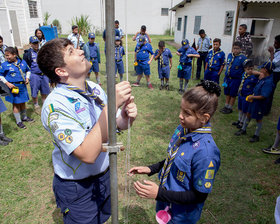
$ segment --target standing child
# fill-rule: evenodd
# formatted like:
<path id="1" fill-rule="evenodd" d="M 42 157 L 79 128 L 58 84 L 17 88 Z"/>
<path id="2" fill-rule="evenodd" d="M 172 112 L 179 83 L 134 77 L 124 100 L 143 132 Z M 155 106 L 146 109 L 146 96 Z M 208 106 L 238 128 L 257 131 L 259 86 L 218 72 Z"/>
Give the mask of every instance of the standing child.
<path id="1" fill-rule="evenodd" d="M 82 48 L 84 44 L 84 41 L 82 37 L 79 33 L 79 29 L 77 25 L 73 25 L 72 28 L 72 33 L 67 36 L 69 37 L 67 37 L 73 44 L 75 48 Z"/>
<path id="2" fill-rule="evenodd" d="M 35 36 L 38 38 L 39 42 L 39 49 L 47 42 L 44 35 L 42 31 L 38 28 L 38 29 L 35 30 Z"/>
<path id="3" fill-rule="evenodd" d="M 6 106 L 5 105 L 1 98 L 0 99 L 0 145 L 5 146 L 9 144 L 9 143 L 13 141 L 13 140 L 5 136 L 3 129 L 1 117 L 1 113 L 2 113 L 7 110 Z M 1 84 L 0 86 L 0 92 L 1 92 L 2 92 L 1 88 Z M 1 81 L 0 81 L 1 83 L 3 82 Z M 0 94 L 1 97 L 1 93 Z"/>
<path id="4" fill-rule="evenodd" d="M 269 102 L 269 97 L 271 96 L 274 86 L 272 72 L 273 67 L 273 63 L 272 62 L 268 62 L 266 63 L 265 63 L 261 66 L 259 80 L 255 87 L 253 91 L 253 95 L 251 95 L 247 96 L 246 100 L 250 102 L 246 119 L 242 127 L 239 131 L 234 134 L 238 136 L 247 134 L 246 133 L 246 129 L 251 119 L 256 119 L 257 123 L 257 125 L 255 133 L 250 140 L 251 143 L 259 141 L 259 137 L 262 126 L 262 119 L 264 115 L 266 115 L 267 110 L 267 106 Z"/>
<path id="5" fill-rule="evenodd" d="M 11 47 L 7 47 L 5 51 L 5 56 L 7 61 L 3 63 L 0 70 L 0 74 L 1 78 L 5 84 L 9 87 L 11 92 L 10 96 L 5 96 L 5 100 L 13 104 L 13 110 L 14 116 L 16 120 L 17 126 L 20 128 L 24 129 L 27 127 L 21 122 L 33 122 L 33 119 L 27 117 L 26 112 L 26 107 L 25 102 L 28 102 L 29 98 L 26 86 L 29 82 L 30 74 L 30 69 L 24 60 L 21 60 L 19 56 L 18 57 L 18 52 L 16 48 Z"/>
<path id="6" fill-rule="evenodd" d="M 146 41 L 145 36 L 141 35 L 135 49 L 135 56 L 136 70 L 137 78 L 136 82 L 131 86 L 133 86 L 137 87 L 140 86 L 140 81 L 142 77 L 142 76 L 144 72 L 145 78 L 146 76 L 147 84 L 149 89 L 153 89 L 153 87 L 150 81 L 150 63 L 152 62 L 154 55 L 153 50 L 151 45 Z M 149 56 L 151 53 L 151 58 L 149 58 Z"/>
<path id="7" fill-rule="evenodd" d="M 232 123 L 232 125 L 233 125 L 237 126 L 237 128 L 241 129 L 246 118 L 246 113 L 247 115 L 249 105 L 250 103 L 246 100 L 247 96 L 252 95 L 254 90 L 254 88 L 258 81 L 258 78 L 259 72 L 254 71 L 254 66 L 252 60 L 248 59 L 246 59 L 243 64 L 243 66 L 245 71 L 243 75 L 242 76 L 242 80 L 238 93 L 238 108 L 239 112 L 238 121 Z"/>
<path id="8" fill-rule="evenodd" d="M 5 50 L 7 47 L 3 42 L 3 38 L 4 37 L 0 36 L 0 65 L 6 61 L 5 56 Z"/>
<path id="9" fill-rule="evenodd" d="M 23 59 L 25 60 L 31 71 L 30 79 L 31 95 L 33 100 L 35 112 L 40 115 L 40 107 L 38 101 L 38 93 L 40 89 L 41 94 L 42 104 L 43 104 L 47 96 L 50 92 L 49 84 L 49 80 L 47 76 L 43 74 L 41 70 L 39 68 L 37 62 L 37 57 L 39 49 L 39 39 L 35 36 L 31 36 L 29 40 L 31 48 L 27 50 L 24 51 Z"/>
<path id="10" fill-rule="evenodd" d="M 158 44 L 159 49 L 156 50 L 155 55 L 155 60 L 158 60 L 158 70 L 159 78 L 161 79 L 161 83 L 160 90 L 161 90 L 165 87 L 166 90 L 169 90 L 169 80 L 170 72 L 172 65 L 172 56 L 171 51 L 167 48 L 165 48 L 165 43 L 164 41 L 160 41 Z M 165 80 L 165 86 L 164 83 L 164 78 Z"/>
<path id="11" fill-rule="evenodd" d="M 196 223 L 200 218 L 204 203 L 213 186 L 214 180 L 220 165 L 220 152 L 213 139 L 211 132 L 210 120 L 214 113 L 218 105 L 218 97 L 221 91 L 219 86 L 215 83 L 210 81 L 203 81 L 195 87 L 185 92 L 181 101 L 181 110 L 179 115 L 180 123 L 172 137 L 167 150 L 168 155 L 166 159 L 156 164 L 146 167 L 134 167 L 129 170 L 129 175 L 138 174 L 148 174 L 148 176 L 159 173 L 160 186 L 153 182 L 144 180 L 144 185 L 138 181 L 134 183 L 134 187 L 139 197 L 157 199 L 156 211 L 162 210 L 169 206 L 171 215 L 171 219 L 169 223 Z"/>
<path id="12" fill-rule="evenodd" d="M 116 78 L 118 72 L 120 76 L 120 82 L 124 81 L 123 80 L 124 68 L 124 66 L 122 58 L 125 53 L 124 49 L 121 45 L 121 38 L 118 36 L 116 36 L 115 39 L 115 68 Z"/>
<path id="13" fill-rule="evenodd" d="M 234 42 L 233 45 L 233 52 L 228 54 L 227 63 L 227 67 L 226 71 L 223 85 L 224 89 L 224 93 L 226 97 L 225 107 L 220 110 L 221 113 L 227 114 L 232 113 L 232 109 L 235 102 L 236 97 L 238 94 L 238 90 L 241 83 L 242 78 L 242 74 L 244 73 L 243 63 L 246 59 L 245 55 L 241 53 L 241 49 L 242 45 L 240 42 Z"/>
<path id="14" fill-rule="evenodd" d="M 97 84 L 101 85 L 99 74 L 99 65 L 101 61 L 100 60 L 100 55 L 99 46 L 96 42 L 95 44 L 95 34 L 93 33 L 89 33 L 88 36 L 89 41 L 83 46 L 84 53 L 86 58 L 90 63 L 91 61 L 92 66 L 88 74 L 88 81 L 90 78 L 90 73 L 93 71 L 95 73 L 96 79 Z"/>
<path id="15" fill-rule="evenodd" d="M 180 55 L 178 70 L 178 77 L 180 80 L 179 89 L 179 93 L 182 94 L 186 91 L 189 80 L 191 78 L 192 68 L 192 58 L 194 57 L 199 58 L 200 56 L 196 50 L 192 47 L 189 45 L 189 41 L 186 39 L 181 42 L 182 46 L 176 53 L 179 57 Z M 184 91 L 183 88 L 183 81 L 185 80 Z"/>
<path id="16" fill-rule="evenodd" d="M 219 84 L 219 82 L 220 74 L 222 73 L 225 63 L 225 53 L 220 49 L 221 43 L 221 39 L 217 38 L 216 37 L 213 41 L 213 49 L 209 51 L 209 52 L 206 58 L 206 63 L 204 76 L 204 80 L 208 80 L 213 81 Z"/>

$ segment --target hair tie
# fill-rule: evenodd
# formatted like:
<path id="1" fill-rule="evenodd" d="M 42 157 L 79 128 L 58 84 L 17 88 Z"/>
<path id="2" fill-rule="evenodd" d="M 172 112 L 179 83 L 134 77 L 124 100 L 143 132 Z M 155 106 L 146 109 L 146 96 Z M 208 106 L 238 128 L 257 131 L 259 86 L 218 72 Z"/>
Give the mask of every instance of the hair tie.
<path id="1" fill-rule="evenodd" d="M 221 89 L 219 85 L 215 82 L 207 80 L 203 80 L 198 84 L 195 86 L 202 86 L 208 93 L 215 94 L 219 97 L 221 93 Z"/>

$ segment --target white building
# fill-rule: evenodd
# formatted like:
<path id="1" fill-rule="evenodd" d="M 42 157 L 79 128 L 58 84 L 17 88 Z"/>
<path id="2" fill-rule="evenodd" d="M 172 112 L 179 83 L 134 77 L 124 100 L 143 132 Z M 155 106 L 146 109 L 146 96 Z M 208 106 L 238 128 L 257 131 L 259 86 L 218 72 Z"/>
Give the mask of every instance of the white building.
<path id="1" fill-rule="evenodd" d="M 174 13 L 168 10 L 181 0 L 115 0 L 115 17 L 120 23 L 120 27 L 125 31 L 126 14 L 127 16 L 127 34 L 134 34 L 140 30 L 141 25 L 146 25 L 148 34 L 164 34 L 165 31 L 174 26 Z M 105 26 L 105 0 L 83 0 L 79 1 L 75 0 L 42 0 L 42 9 L 43 13 L 48 12 L 51 16 L 48 23 L 52 23 L 53 19 L 58 19 L 62 26 L 62 33 L 67 34 L 71 32 L 71 22 L 73 17 L 79 17 L 83 14 L 89 16 L 90 22 L 95 28 L 95 30 L 103 30 Z"/>
<path id="2" fill-rule="evenodd" d="M 280 34 L 280 0 L 209 0 L 184 0 L 170 9 L 176 11 L 175 16 L 175 42 L 180 43 L 182 39 L 187 38 L 192 44 L 195 38 L 196 44 L 199 37 L 198 33 L 200 29 L 204 29 L 207 35 L 213 39 L 219 37 L 222 41 L 222 48 L 227 55 L 231 50 L 233 42 L 238 34 L 238 28 L 240 24 L 246 24 L 248 27 L 247 31 L 251 34 L 254 49 L 253 50 L 253 56 L 258 61 L 262 61 L 266 60 L 268 56 L 267 49 L 269 45 L 273 45 L 274 39 L 275 36 Z"/>
<path id="3" fill-rule="evenodd" d="M 35 29 L 39 27 L 39 24 L 42 24 L 41 0 L 0 0 L 0 34 L 3 38 L 6 45 L 11 46 L 23 47 L 24 45 L 29 43 L 29 37 L 34 34 Z"/>

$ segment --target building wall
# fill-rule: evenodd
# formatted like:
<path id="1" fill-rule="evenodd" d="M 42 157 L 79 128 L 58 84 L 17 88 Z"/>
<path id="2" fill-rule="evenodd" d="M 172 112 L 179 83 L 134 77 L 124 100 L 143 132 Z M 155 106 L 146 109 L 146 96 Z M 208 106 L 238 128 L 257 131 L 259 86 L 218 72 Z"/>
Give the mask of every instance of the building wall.
<path id="1" fill-rule="evenodd" d="M 222 51 L 223 49 L 227 55 L 231 50 L 233 38 L 234 27 L 234 23 L 233 21 L 233 25 L 232 35 L 224 35 L 225 17 L 226 11 L 234 11 L 234 17 L 233 19 L 235 22 L 237 5 L 237 0 L 210 0 L 212 1 L 204 0 L 192 0 L 191 3 L 187 3 L 183 8 L 177 8 L 175 16 L 175 42 L 180 43 L 183 38 L 184 16 L 187 16 L 187 22 L 186 37 L 190 42 L 192 44 L 195 37 L 196 44 L 198 40 L 199 35 L 193 33 L 194 29 L 195 16 L 201 16 L 201 24 L 200 29 L 204 29 L 207 35 L 213 39 L 216 38 L 220 38 L 222 41 Z M 177 25 L 178 17 L 182 17 L 182 24 L 181 31 L 177 31 Z"/>
<path id="2" fill-rule="evenodd" d="M 134 0 L 115 0 L 115 17 L 120 23 L 120 27 L 125 31 L 125 10 L 127 7 L 127 33 L 134 34 L 140 29 L 141 25 L 145 24 L 147 27 L 147 32 L 151 34 L 163 34 L 165 30 L 170 29 L 170 16 L 166 16 L 161 16 L 161 8 L 170 8 L 172 2 L 174 6 L 179 0 L 144 0 L 140 1 Z M 91 24 L 98 30 L 103 30 L 105 22 L 104 7 L 102 11 L 102 2 L 105 3 L 105 0 L 84 0 L 80 1 L 74 0 L 42 0 L 42 13 L 49 12 L 51 15 L 49 22 L 51 23 L 54 19 L 58 19 L 62 26 L 62 33 L 67 34 L 71 32 L 71 21 L 74 16 L 80 17 L 81 14 L 89 16 Z M 169 11 L 169 15 L 170 15 L 171 11 Z M 174 24 L 174 17 L 173 22 Z"/>

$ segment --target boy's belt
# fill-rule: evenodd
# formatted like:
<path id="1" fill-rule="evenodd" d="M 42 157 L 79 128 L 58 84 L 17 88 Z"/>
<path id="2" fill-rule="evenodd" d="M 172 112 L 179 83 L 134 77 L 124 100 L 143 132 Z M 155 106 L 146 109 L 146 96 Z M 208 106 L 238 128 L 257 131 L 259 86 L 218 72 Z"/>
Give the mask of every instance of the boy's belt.
<path id="1" fill-rule="evenodd" d="M 25 82 L 23 81 L 19 81 L 21 82 L 10 82 L 13 84 L 25 84 Z"/>
<path id="2" fill-rule="evenodd" d="M 45 74 L 42 73 L 34 73 L 34 74 L 42 76 Z"/>
<path id="3" fill-rule="evenodd" d="M 191 63 L 179 63 L 182 65 L 191 65 Z"/>
<path id="4" fill-rule="evenodd" d="M 117 59 L 114 61 L 118 62 L 122 61 L 122 59 L 118 60 Z"/>

